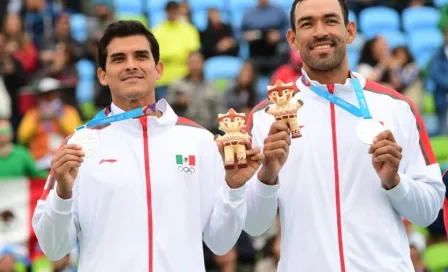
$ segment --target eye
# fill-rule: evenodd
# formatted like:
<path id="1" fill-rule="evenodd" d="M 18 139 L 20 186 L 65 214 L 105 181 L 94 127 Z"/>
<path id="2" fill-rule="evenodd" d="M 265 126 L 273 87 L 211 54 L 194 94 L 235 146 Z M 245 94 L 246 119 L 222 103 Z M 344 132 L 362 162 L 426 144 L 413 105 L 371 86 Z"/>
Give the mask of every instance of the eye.
<path id="1" fill-rule="evenodd" d="M 302 26 L 299 27 L 304 28 L 309 27 L 313 25 L 309 22 L 306 22 L 300 25 Z"/>
<path id="2" fill-rule="evenodd" d="M 230 118 L 224 118 L 224 122 L 230 122 L 231 121 Z"/>
<path id="3" fill-rule="evenodd" d="M 236 121 L 234 122 L 239 122 L 240 120 L 239 116 L 238 118 L 237 116 L 234 120 Z"/>
<path id="4" fill-rule="evenodd" d="M 338 20 L 334 19 L 330 19 L 326 22 L 332 24 L 337 24 L 338 22 Z"/>

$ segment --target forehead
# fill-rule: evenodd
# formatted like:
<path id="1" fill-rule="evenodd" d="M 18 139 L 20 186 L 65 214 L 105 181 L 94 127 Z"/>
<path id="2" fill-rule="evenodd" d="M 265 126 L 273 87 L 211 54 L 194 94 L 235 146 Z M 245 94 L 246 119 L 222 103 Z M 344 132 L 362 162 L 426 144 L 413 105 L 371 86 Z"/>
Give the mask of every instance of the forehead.
<path id="1" fill-rule="evenodd" d="M 335 13 L 343 17 L 342 8 L 338 0 L 303 0 L 296 5 L 295 12 L 295 18 L 297 19 L 301 17 L 309 17 L 307 16 L 316 17 L 320 17 L 326 14 L 331 13 Z"/>
<path id="2" fill-rule="evenodd" d="M 112 54 L 118 53 L 122 53 L 126 54 L 142 50 L 148 50 L 150 53 L 151 47 L 150 49 L 150 44 L 146 37 L 142 35 L 133 35 L 135 36 L 121 37 L 116 37 L 111 40 L 107 47 L 108 57 Z"/>

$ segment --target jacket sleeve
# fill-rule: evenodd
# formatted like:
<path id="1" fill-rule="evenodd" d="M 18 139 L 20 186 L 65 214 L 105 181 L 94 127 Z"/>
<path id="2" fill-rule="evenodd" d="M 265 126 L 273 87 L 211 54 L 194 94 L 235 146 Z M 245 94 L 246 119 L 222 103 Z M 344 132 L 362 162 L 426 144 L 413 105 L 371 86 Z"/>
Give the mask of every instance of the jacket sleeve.
<path id="1" fill-rule="evenodd" d="M 441 209 L 445 195 L 446 188 L 442 181 L 441 172 L 439 165 L 436 161 L 434 153 L 430 144 L 429 138 L 425 129 L 422 119 L 414 105 L 411 102 L 411 107 L 406 107 L 406 112 L 402 116 L 405 127 L 405 132 L 407 139 L 402 142 L 403 156 L 399 171 L 400 181 L 396 187 L 390 190 L 385 191 L 393 207 L 405 218 L 412 223 L 419 226 L 425 227 L 431 224 L 436 220 Z"/>
<path id="2" fill-rule="evenodd" d="M 201 190 L 201 201 L 202 205 L 201 210 L 202 214 L 201 216 L 203 224 L 203 240 L 209 249 L 216 255 L 224 255 L 233 248 L 241 234 L 247 213 L 245 195 L 245 186 L 237 189 L 231 189 L 227 184 L 225 180 L 225 172 L 222 158 L 219 152 L 216 144 L 211 136 L 207 141 L 204 141 L 203 155 L 201 157 L 201 170 L 203 173 L 200 178 Z"/>
<path id="3" fill-rule="evenodd" d="M 246 192 L 247 206 L 247 216 L 244 230 L 249 234 L 253 236 L 257 236 L 261 235 L 271 227 L 275 221 L 277 214 L 277 207 L 278 191 L 281 185 L 267 185 L 258 180 L 256 173 L 247 184 Z M 260 147 L 261 151 L 263 148 L 262 144 L 264 141 L 264 137 L 255 123 L 253 112 L 250 113 L 248 120 L 248 125 L 247 127 L 250 131 L 252 138 L 252 143 L 253 147 Z"/>
<path id="4" fill-rule="evenodd" d="M 445 227 L 446 233 L 448 237 L 448 192 L 445 193 L 445 198 L 443 208 L 443 215 Z M 446 187 L 448 183 L 448 170 L 446 171 L 445 172 L 443 176 L 443 180 Z"/>
<path id="5" fill-rule="evenodd" d="M 78 233 L 80 230 L 78 218 L 77 202 L 78 192 L 78 180 L 75 180 L 75 184 L 73 190 L 73 194 L 71 199 L 63 200 L 57 194 L 55 189 L 56 183 L 55 177 L 51 173 L 44 188 L 42 196 L 38 202 L 32 220 L 32 225 L 40 246 L 45 255 L 51 260 L 55 261 L 61 259 L 68 254 L 76 245 Z"/>

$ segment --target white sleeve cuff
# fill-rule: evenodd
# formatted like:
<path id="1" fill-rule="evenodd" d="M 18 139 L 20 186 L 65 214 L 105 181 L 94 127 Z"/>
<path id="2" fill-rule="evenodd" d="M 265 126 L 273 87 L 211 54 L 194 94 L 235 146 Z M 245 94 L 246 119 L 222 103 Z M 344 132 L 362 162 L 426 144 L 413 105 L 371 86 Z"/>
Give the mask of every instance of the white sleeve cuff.
<path id="1" fill-rule="evenodd" d="M 257 179 L 256 178 L 254 185 L 255 192 L 260 196 L 264 198 L 271 198 L 277 195 L 277 191 L 279 190 L 280 186 L 280 184 L 270 185 L 265 184 Z"/>
<path id="2" fill-rule="evenodd" d="M 72 196 L 70 199 L 62 199 L 57 195 L 56 189 L 50 190 L 48 198 L 48 202 L 51 209 L 58 213 L 65 214 L 70 213 L 72 208 L 73 198 Z"/>
<path id="3" fill-rule="evenodd" d="M 386 194 L 392 199 L 400 199 L 406 196 L 408 193 L 410 189 L 409 182 L 409 177 L 402 173 L 398 173 L 400 177 L 400 181 L 399 182 L 393 189 L 387 190 L 386 189 Z"/>
<path id="4" fill-rule="evenodd" d="M 237 202 L 241 201 L 245 199 L 246 185 L 243 185 L 242 187 L 235 189 L 230 188 L 227 183 L 226 181 L 225 183 L 222 187 L 222 192 L 225 200 L 231 202 Z"/>

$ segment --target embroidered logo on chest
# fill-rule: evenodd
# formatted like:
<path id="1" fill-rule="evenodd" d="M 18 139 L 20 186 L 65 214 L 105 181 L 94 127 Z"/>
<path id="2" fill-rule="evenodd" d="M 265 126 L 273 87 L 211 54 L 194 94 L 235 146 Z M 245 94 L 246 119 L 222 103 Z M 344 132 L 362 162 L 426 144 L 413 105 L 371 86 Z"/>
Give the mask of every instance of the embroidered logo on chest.
<path id="1" fill-rule="evenodd" d="M 191 174 L 195 173 L 196 160 L 195 155 L 187 155 L 177 154 L 176 157 L 176 162 L 177 168 L 179 172 L 182 172 L 188 175 L 193 175 Z"/>

